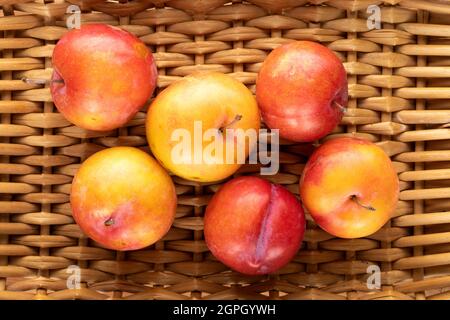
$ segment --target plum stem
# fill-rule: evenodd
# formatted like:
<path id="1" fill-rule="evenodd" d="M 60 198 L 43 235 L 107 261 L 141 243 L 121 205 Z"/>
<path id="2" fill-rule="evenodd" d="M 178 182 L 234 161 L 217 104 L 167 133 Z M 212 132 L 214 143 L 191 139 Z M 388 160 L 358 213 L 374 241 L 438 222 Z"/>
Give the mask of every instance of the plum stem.
<path id="1" fill-rule="evenodd" d="M 106 226 L 110 226 L 114 224 L 114 219 L 113 221 L 112 217 L 111 217 L 105 221 L 104 224 Z"/>
<path id="2" fill-rule="evenodd" d="M 365 209 L 372 211 L 376 211 L 378 210 L 373 207 L 369 205 L 365 205 L 360 202 L 357 196 L 353 195 L 352 197 L 351 195 L 351 199 L 356 202 L 357 205 L 363 207 Z"/>
<path id="3" fill-rule="evenodd" d="M 29 78 L 25 77 L 21 79 L 24 82 L 30 84 L 41 84 L 60 83 L 64 83 L 64 80 L 62 79 L 57 79 L 51 80 L 40 78 Z"/>
<path id="4" fill-rule="evenodd" d="M 237 114 L 233 120 L 229 123 L 225 125 L 220 128 L 219 129 L 220 132 L 223 132 L 225 128 L 229 127 L 242 119 L 242 115 L 238 114 Z"/>
<path id="5" fill-rule="evenodd" d="M 351 201 L 352 200 L 358 205 L 370 211 L 375 211 L 377 210 L 373 207 L 369 205 L 365 205 L 361 203 L 356 195 L 352 195 L 351 197 Z"/>
<path id="6" fill-rule="evenodd" d="M 347 112 L 347 108 L 343 106 L 334 100 L 333 103 L 333 104 L 341 110 L 341 112 L 345 114 Z"/>

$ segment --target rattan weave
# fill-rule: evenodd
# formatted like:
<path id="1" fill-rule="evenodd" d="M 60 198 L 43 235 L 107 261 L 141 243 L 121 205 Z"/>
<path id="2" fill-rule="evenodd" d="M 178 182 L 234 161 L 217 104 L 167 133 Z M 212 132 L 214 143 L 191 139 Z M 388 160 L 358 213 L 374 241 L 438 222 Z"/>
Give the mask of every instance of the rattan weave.
<path id="1" fill-rule="evenodd" d="M 118 1 L 87 0 L 53 1 L 1 0 L 0 79 L 0 299 L 375 299 L 450 299 L 450 104 L 450 1 L 394 0 L 381 1 L 367 0 L 254 0 L 229 2 L 222 0 L 152 0 Z M 345 240 L 335 238 L 315 226 L 310 217 L 303 246 L 292 262 L 275 275 L 264 277 L 250 277 L 231 272 L 211 256 L 203 240 L 202 216 L 208 201 L 219 185 L 202 185 L 175 177 L 179 203 L 175 223 L 165 238 L 153 246 L 139 251 L 123 253 L 104 249 L 85 237 L 72 219 L 69 201 L 70 182 L 81 162 L 94 152 L 110 146 L 127 145 L 148 149 L 144 130 L 145 108 L 126 127 L 107 133 L 89 132 L 69 124 L 53 105 L 48 87 L 21 82 L 22 77 L 49 78 L 52 70 L 51 55 L 56 42 L 66 31 L 66 9 L 72 3 L 82 7 L 82 23 L 100 22 L 119 26 L 139 36 L 154 52 L 159 71 L 158 90 L 196 70 L 215 70 L 229 74 L 245 83 L 253 92 L 258 69 L 270 50 L 289 41 L 303 39 L 318 41 L 333 49 L 344 62 L 348 74 L 350 99 L 347 112 L 341 124 L 331 135 L 355 135 L 374 141 L 390 155 L 399 174 L 401 191 L 397 210 L 389 223 L 378 232 L 364 239 Z M 281 148 L 281 171 L 276 175 L 267 178 L 298 194 L 298 180 L 312 145 L 294 144 L 284 141 Z M 368 264 L 378 264 L 382 272 L 382 289 L 368 289 L 366 283 Z M 367 30 L 367 7 L 373 4 L 381 7 L 381 29 Z M 66 283 L 70 264 L 81 267 L 81 289 L 68 289 Z M 258 174 L 258 166 L 244 166 L 239 173 Z"/>

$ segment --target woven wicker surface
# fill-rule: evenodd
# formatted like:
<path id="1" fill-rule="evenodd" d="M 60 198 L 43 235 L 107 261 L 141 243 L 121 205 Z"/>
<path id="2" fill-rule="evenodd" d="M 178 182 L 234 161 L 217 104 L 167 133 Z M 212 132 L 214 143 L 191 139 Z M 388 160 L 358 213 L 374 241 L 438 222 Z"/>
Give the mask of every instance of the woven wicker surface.
<path id="1" fill-rule="evenodd" d="M 245 2 L 216 0 L 144 0 L 109 2 L 98 0 L 45 1 L 1 0 L 0 117 L 0 299 L 231 299 L 450 299 L 450 128 L 450 5 L 449 1 L 299 0 L 249 0 Z M 21 77 L 49 78 L 52 70 L 51 57 L 55 43 L 65 32 L 66 8 L 71 2 L 82 6 L 82 22 L 100 22 L 119 26 L 139 36 L 154 52 L 159 70 L 158 91 L 195 70 L 215 70 L 230 74 L 254 89 L 255 79 L 261 63 L 271 49 L 289 41 L 303 39 L 319 41 L 336 51 L 345 63 L 349 81 L 349 109 L 341 124 L 331 135 L 353 134 L 374 141 L 391 156 L 401 180 L 401 192 L 397 210 L 391 220 L 382 230 L 364 239 L 345 240 L 335 238 L 316 227 L 308 215 L 308 228 L 302 248 L 292 262 L 275 275 L 264 277 L 250 277 L 231 272 L 211 256 L 203 240 L 202 216 L 209 199 L 219 185 L 202 185 L 174 177 L 179 200 L 176 221 L 164 240 L 144 250 L 124 253 L 105 249 L 85 237 L 72 219 L 68 201 L 71 180 L 81 162 L 94 152 L 115 145 L 131 145 L 147 150 L 144 126 L 145 108 L 125 128 L 105 133 L 90 132 L 71 125 L 55 110 L 48 87 L 23 83 Z M 299 176 L 313 146 L 283 142 L 281 149 L 281 168 L 279 174 L 267 178 L 298 194 Z M 382 29 L 369 31 L 366 24 L 367 8 L 371 3 L 381 6 Z M 366 284 L 368 264 L 378 264 L 382 272 L 382 288 L 369 290 Z M 70 264 L 81 267 L 81 289 L 67 289 L 67 268 Z M 258 166 L 245 166 L 240 173 L 258 174 Z"/>

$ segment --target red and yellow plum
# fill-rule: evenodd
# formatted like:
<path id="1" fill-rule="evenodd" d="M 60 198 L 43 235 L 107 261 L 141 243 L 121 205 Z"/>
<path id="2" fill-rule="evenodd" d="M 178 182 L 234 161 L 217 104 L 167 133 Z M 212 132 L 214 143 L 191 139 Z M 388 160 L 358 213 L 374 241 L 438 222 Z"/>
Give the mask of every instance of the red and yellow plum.
<path id="1" fill-rule="evenodd" d="M 143 107 L 152 94 L 156 86 L 157 74 L 156 67 L 152 53 L 143 42 L 130 33 L 119 28 L 101 24 L 89 24 L 68 32 L 59 40 L 55 47 L 52 58 L 53 68 L 52 81 L 50 87 L 53 100 L 57 108 L 69 121 L 82 128 L 98 131 L 107 131 L 123 126 Z"/>
<path id="2" fill-rule="evenodd" d="M 256 275 L 273 273 L 288 263 L 299 249 L 304 235 L 305 225 L 305 217 L 301 204 L 294 195 L 280 185 L 272 184 L 262 178 L 247 176 L 234 179 L 223 185 L 213 197 L 206 210 L 204 232 L 207 245 L 215 257 L 231 268 L 244 274 Z"/>
<path id="3" fill-rule="evenodd" d="M 256 94 L 258 104 L 265 122 L 271 129 L 280 129 L 280 136 L 291 141 L 302 142 L 309 142 L 319 139 L 333 130 L 341 120 L 348 98 L 346 72 L 342 63 L 332 51 L 323 45 L 309 41 L 295 41 L 281 46 L 272 51 L 263 63 L 257 79 Z"/>
<path id="4" fill-rule="evenodd" d="M 108 248 L 119 250 L 136 250 L 152 244 L 157 241 L 167 233 L 174 219 L 176 207 L 176 195 L 174 185 L 170 177 L 166 172 L 151 156 L 137 148 L 127 147 L 113 147 L 96 153 L 87 159 L 81 166 L 74 178 L 71 191 L 70 200 L 74 218 L 85 234 L 97 242 Z"/>
<path id="5" fill-rule="evenodd" d="M 304 168 L 300 182 L 300 193 L 303 204 L 320 227 L 329 233 L 342 238 L 357 238 L 367 236 L 379 230 L 389 219 L 396 207 L 399 194 L 399 181 L 395 170 L 389 158 L 382 149 L 370 141 L 349 137 L 329 139 L 314 152 Z"/>

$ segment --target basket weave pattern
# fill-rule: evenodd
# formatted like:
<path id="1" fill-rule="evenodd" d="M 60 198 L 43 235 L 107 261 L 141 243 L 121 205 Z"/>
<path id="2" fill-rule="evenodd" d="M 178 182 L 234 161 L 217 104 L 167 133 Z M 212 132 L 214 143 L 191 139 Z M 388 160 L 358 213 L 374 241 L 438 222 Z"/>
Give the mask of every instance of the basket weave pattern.
<path id="1" fill-rule="evenodd" d="M 46 1 L 2 0 L 0 79 L 0 299 L 375 299 L 450 299 L 450 130 L 448 126 L 450 119 L 450 5 L 447 1 L 397 0 L 378 1 L 329 0 L 254 0 L 229 2 L 222 0 L 142 0 L 111 2 L 95 0 Z M 145 107 L 126 127 L 106 133 L 90 132 L 71 125 L 54 107 L 48 86 L 23 83 L 21 77 L 50 79 L 52 51 L 57 41 L 65 32 L 66 9 L 72 3 L 82 8 L 82 23 L 97 22 L 119 26 L 139 36 L 154 52 L 159 71 L 158 90 L 196 70 L 213 70 L 227 73 L 245 83 L 254 92 L 258 69 L 270 50 L 289 41 L 304 39 L 318 41 L 333 49 L 344 62 L 348 73 L 350 98 L 347 112 L 341 124 L 331 135 L 354 135 L 374 141 L 390 155 L 399 174 L 401 191 L 397 210 L 389 223 L 378 232 L 366 238 L 350 240 L 337 239 L 318 228 L 308 215 L 308 226 L 302 248 L 292 262 L 275 275 L 263 277 L 249 277 L 232 272 L 212 257 L 203 240 L 203 212 L 211 196 L 220 185 L 191 182 L 175 177 L 178 199 L 177 217 L 171 230 L 161 241 L 143 250 L 124 253 L 105 249 L 84 236 L 72 218 L 69 202 L 71 180 L 81 162 L 93 153 L 107 147 L 122 145 L 135 146 L 148 151 L 144 130 Z M 313 147 L 306 144 L 294 144 L 283 141 L 280 154 L 280 173 L 266 178 L 298 194 L 298 178 Z M 381 268 L 382 288 L 369 290 L 366 284 L 367 268 L 372 263 Z M 367 30 L 367 7 L 372 4 L 381 6 L 381 29 Z M 81 271 L 81 288 L 68 289 L 66 283 L 69 265 L 78 265 Z M 259 174 L 258 165 L 246 165 L 237 174 Z"/>

